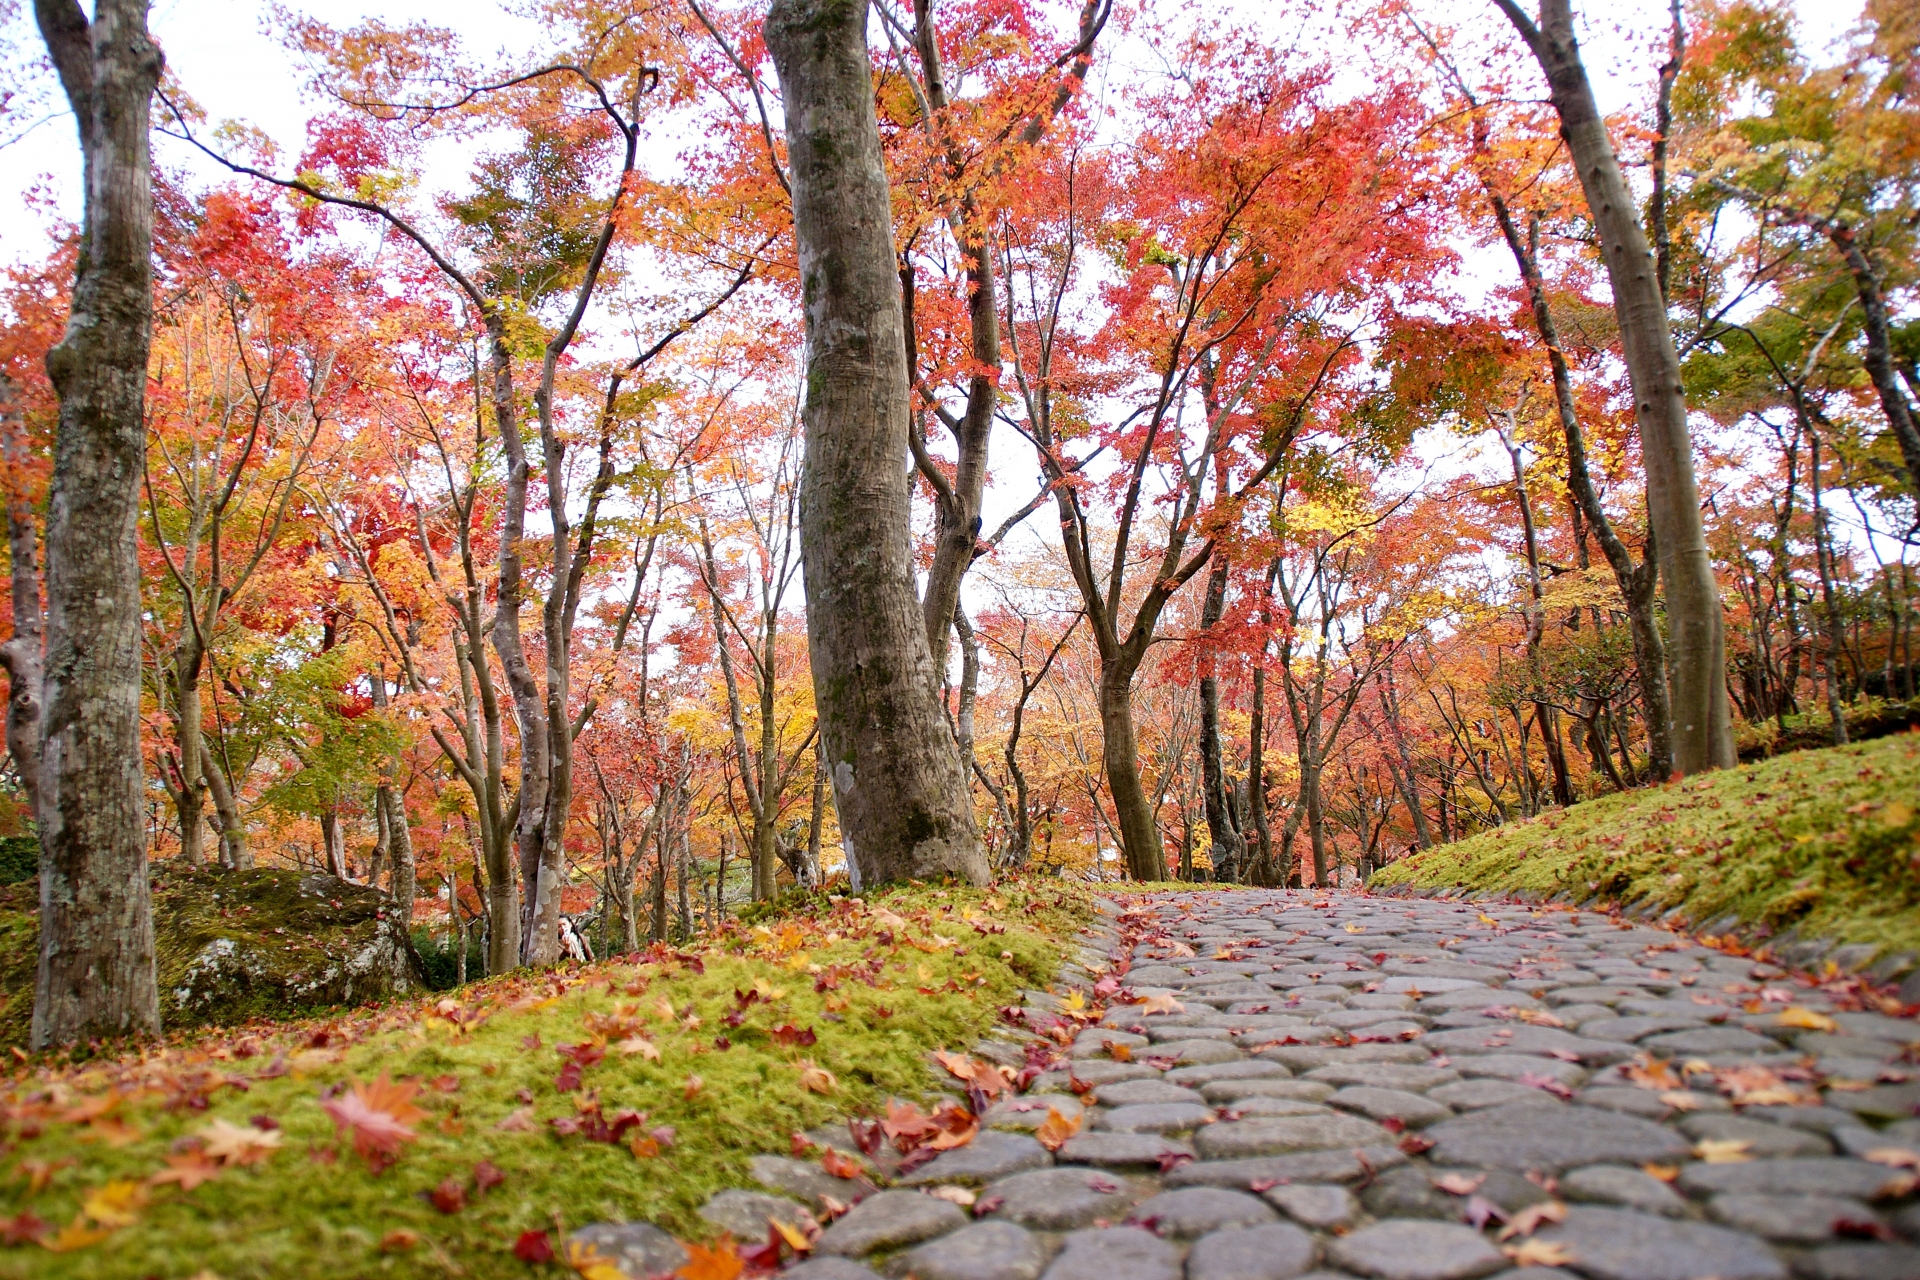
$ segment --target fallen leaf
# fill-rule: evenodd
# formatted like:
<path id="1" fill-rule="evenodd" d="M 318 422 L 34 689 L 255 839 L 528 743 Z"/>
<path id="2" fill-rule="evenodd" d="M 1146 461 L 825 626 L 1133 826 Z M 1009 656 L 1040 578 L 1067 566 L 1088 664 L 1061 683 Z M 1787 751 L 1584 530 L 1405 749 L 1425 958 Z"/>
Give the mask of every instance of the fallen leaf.
<path id="1" fill-rule="evenodd" d="M 1132 1046 L 1124 1043 L 1109 1040 L 1103 1042 L 1103 1047 L 1111 1059 L 1118 1062 L 1127 1063 L 1132 1061 Z"/>
<path id="2" fill-rule="evenodd" d="M 1799 1006 L 1791 1006 L 1780 1013 L 1775 1020 L 1781 1026 L 1807 1029 L 1824 1032 L 1832 1032 L 1838 1027 L 1834 1019 L 1810 1009 Z"/>
<path id="3" fill-rule="evenodd" d="M 538 1128 L 533 1106 L 524 1106 L 514 1110 L 495 1125 L 495 1130 L 509 1132 L 529 1132 Z"/>
<path id="4" fill-rule="evenodd" d="M 429 1200 L 440 1213 L 451 1215 L 466 1208 L 466 1191 L 464 1186 L 456 1177 L 448 1176 L 429 1193 Z"/>
<path id="5" fill-rule="evenodd" d="M 1686 1090 L 1678 1090 L 1660 1093 L 1657 1101 L 1677 1111 L 1690 1111 L 1700 1107 L 1703 1103 L 1698 1095 Z"/>
<path id="6" fill-rule="evenodd" d="M 142 1183 L 130 1180 L 114 1180 L 86 1195 L 82 1205 L 82 1212 L 103 1228 L 116 1229 L 130 1225 L 136 1221 L 149 1196 L 148 1189 Z"/>
<path id="7" fill-rule="evenodd" d="M 688 1242 L 684 1246 L 688 1256 L 688 1262 L 671 1273 L 680 1280 L 736 1280 L 745 1269 L 745 1263 L 729 1238 L 724 1237 L 711 1248 Z M 587 1280 L 603 1280 L 597 1276 L 589 1276 Z"/>
<path id="8" fill-rule="evenodd" d="M 1752 1142 L 1733 1140 L 1703 1140 L 1696 1145 L 1694 1154 L 1707 1163 L 1712 1164 L 1746 1162 L 1752 1159 Z"/>
<path id="9" fill-rule="evenodd" d="M 384 1253 L 406 1253 L 419 1245 L 420 1239 L 419 1233 L 406 1229 L 394 1229 L 384 1234 L 379 1244 L 380 1251 Z"/>
<path id="10" fill-rule="evenodd" d="M 535 1265 L 539 1265 L 552 1262 L 555 1256 L 549 1235 L 546 1231 L 536 1231 L 530 1230 L 520 1234 L 516 1240 L 512 1251 L 517 1258 L 524 1262 Z"/>
<path id="11" fill-rule="evenodd" d="M 704 1087 L 704 1080 L 696 1074 L 689 1073 L 683 1084 L 683 1098 L 687 1101 L 691 1101 L 698 1096 Z"/>
<path id="12" fill-rule="evenodd" d="M 837 1086 L 837 1081 L 833 1073 L 808 1061 L 803 1060 L 800 1064 L 800 1082 L 803 1088 L 809 1091 L 822 1094 L 829 1094 L 834 1092 Z"/>
<path id="13" fill-rule="evenodd" d="M 1516 1267 L 1543 1266 L 1558 1266 L 1576 1261 L 1575 1255 L 1567 1245 L 1560 1242 L 1526 1238 L 1516 1245 L 1504 1247 L 1503 1251 Z"/>
<path id="14" fill-rule="evenodd" d="M 1641 1166 L 1643 1172 L 1660 1181 L 1671 1184 L 1677 1180 L 1680 1170 L 1678 1166 L 1672 1166 L 1649 1163 Z"/>
<path id="15" fill-rule="evenodd" d="M 1517 1211 L 1499 1233 L 1498 1239 L 1502 1241 L 1518 1236 L 1529 1236 L 1543 1224 L 1563 1222 L 1567 1215 L 1567 1206 L 1562 1202 L 1551 1200 L 1529 1205 Z"/>
<path id="16" fill-rule="evenodd" d="M 1432 1179 L 1432 1185 L 1452 1195 L 1459 1196 L 1466 1196 L 1476 1192 L 1486 1180 L 1487 1174 L 1470 1175 L 1456 1172 L 1443 1175 Z"/>
<path id="17" fill-rule="evenodd" d="M 150 1176 L 147 1180 L 149 1186 L 177 1184 L 183 1192 L 190 1192 L 198 1186 L 219 1177 L 222 1166 L 201 1148 L 164 1157 L 167 1168 Z"/>
<path id="18" fill-rule="evenodd" d="M 76 1215 L 70 1223 L 53 1236 L 41 1235 L 36 1242 L 50 1252 L 63 1253 L 86 1247 L 106 1239 L 111 1234 L 109 1230 L 86 1227 L 84 1216 Z"/>
<path id="19" fill-rule="evenodd" d="M 941 1185 L 931 1189 L 926 1193 L 936 1198 L 942 1199 L 963 1207 L 970 1207 L 976 1202 L 977 1196 L 972 1190 L 955 1185 Z"/>
<path id="20" fill-rule="evenodd" d="M 49 1229 L 49 1225 L 29 1210 L 24 1210 L 13 1218 L 0 1220 L 0 1244 L 11 1246 L 41 1241 Z"/>
<path id="21" fill-rule="evenodd" d="M 322 1102 L 322 1107 L 335 1122 L 337 1133 L 350 1134 L 356 1151 L 377 1171 L 397 1159 L 401 1145 L 418 1138 L 412 1123 L 425 1118 L 426 1113 L 412 1103 L 421 1088 L 418 1081 L 392 1081 L 384 1073 L 372 1083 L 355 1083 L 348 1092 Z"/>
<path id="22" fill-rule="evenodd" d="M 865 1175 L 865 1167 L 859 1160 L 831 1148 L 826 1148 L 821 1160 L 821 1168 L 831 1176 L 849 1179 L 855 1179 Z"/>
<path id="23" fill-rule="evenodd" d="M 1148 997 L 1140 1003 L 1141 1012 L 1146 1015 L 1161 1014 L 1177 1014 L 1186 1012 L 1185 1006 L 1169 993 L 1157 993 Z"/>
<path id="24" fill-rule="evenodd" d="M 24 1159 L 18 1164 L 18 1173 L 25 1176 L 28 1184 L 26 1195 L 30 1197 L 36 1195 L 48 1185 L 57 1171 L 78 1163 L 70 1157 L 56 1160 Z"/>
<path id="25" fill-rule="evenodd" d="M 622 1054 L 627 1056 L 640 1055 L 652 1063 L 660 1060 L 660 1052 L 653 1042 L 643 1036 L 635 1035 L 619 1041 L 616 1046 Z"/>
<path id="26" fill-rule="evenodd" d="M 202 1150 L 207 1157 L 224 1165 L 251 1165 L 265 1160 L 281 1147 L 282 1132 L 237 1125 L 216 1118 L 199 1135 L 202 1140 Z"/>
<path id="27" fill-rule="evenodd" d="M 1078 1114 L 1070 1118 L 1056 1108 L 1049 1106 L 1046 1118 L 1035 1130 L 1035 1137 L 1048 1151 L 1058 1151 L 1062 1145 L 1079 1131 L 1084 1117 Z"/>
<path id="28" fill-rule="evenodd" d="M 570 1240 L 566 1244 L 565 1262 L 585 1280 L 630 1280 L 626 1273 L 611 1259 L 600 1253 L 592 1244 Z M 527 1238 L 523 1234 L 521 1242 Z M 516 1254 L 520 1250 L 517 1243 Z"/>
<path id="29" fill-rule="evenodd" d="M 1890 1167 L 1920 1169 L 1920 1153 L 1907 1149 L 1892 1147 L 1884 1147 L 1867 1150 L 1862 1158 L 1868 1161 Z"/>

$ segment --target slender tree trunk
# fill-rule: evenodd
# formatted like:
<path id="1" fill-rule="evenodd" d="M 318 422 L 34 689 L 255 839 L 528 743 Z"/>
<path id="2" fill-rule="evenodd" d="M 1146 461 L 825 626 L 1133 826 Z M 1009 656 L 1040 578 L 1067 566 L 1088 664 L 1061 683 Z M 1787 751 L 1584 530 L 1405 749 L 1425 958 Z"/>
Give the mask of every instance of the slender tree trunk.
<path id="1" fill-rule="evenodd" d="M 139 575 L 135 534 L 145 445 L 144 396 L 150 343 L 152 202 L 148 117 L 163 58 L 147 30 L 145 0 L 97 0 L 93 24 L 74 0 L 35 0 L 38 24 L 75 117 L 84 159 L 84 219 L 68 327 L 46 364 L 61 405 L 46 524 L 47 598 L 39 826 L 41 841 L 40 941 L 31 1032 L 32 1047 L 159 1029 L 139 735 L 141 681 Z"/>
<path id="2" fill-rule="evenodd" d="M 810 653 L 820 724 L 843 830 L 866 883 L 956 875 L 975 884 L 988 880 L 961 766 L 937 703 L 937 681 L 913 576 L 907 473 L 909 410 L 903 327 L 886 174 L 880 148 L 865 30 L 867 7 L 856 0 L 774 0 L 764 28 L 785 95 L 794 215 L 807 332 L 806 451 L 802 485 L 801 528 Z"/>
<path id="3" fill-rule="evenodd" d="M 1103 735 L 1103 758 L 1118 831 L 1131 878 L 1138 880 L 1157 881 L 1168 879 L 1165 855 L 1152 805 L 1141 781 L 1130 693 L 1134 670 L 1130 663 L 1118 661 L 1103 664 L 1098 691 Z"/>
<path id="4" fill-rule="evenodd" d="M 1905 464 L 1909 492 L 1920 496 L 1920 425 L 1916 425 L 1915 412 L 1896 374 L 1888 312 L 1879 276 L 1850 227 L 1830 219 L 1822 228 L 1846 263 L 1863 308 L 1865 345 L 1862 362 L 1874 387 Z"/>
<path id="5" fill-rule="evenodd" d="M 0 664 L 10 677 L 6 726 L 6 746 L 20 781 L 29 817 L 37 819 L 40 801 L 40 749 L 44 638 L 36 513 L 26 494 L 16 491 L 6 495 L 13 634 L 0 648 Z M 24 462 L 27 444 L 15 385 L 0 374 L 0 446 L 8 451 L 10 463 Z"/>
<path id="6" fill-rule="evenodd" d="M 1809 431 L 1810 456 L 1809 471 L 1810 498 L 1814 528 L 1817 572 L 1820 581 L 1828 642 L 1824 657 L 1826 697 L 1835 745 L 1845 745 L 1849 740 L 1840 694 L 1840 661 L 1844 643 L 1842 622 L 1837 605 L 1834 583 L 1831 537 L 1826 514 L 1821 498 L 1821 474 L 1819 434 Z"/>
<path id="7" fill-rule="evenodd" d="M 816 738 L 815 747 L 815 764 L 810 802 L 806 856 L 806 862 L 809 887 L 818 887 L 822 882 L 820 858 L 826 796 L 827 773 L 822 752 Z"/>
<path id="8" fill-rule="evenodd" d="M 1216 656 L 1210 652 L 1203 655 L 1204 671 L 1200 683 L 1200 738 L 1204 807 L 1212 848 L 1211 855 L 1215 879 L 1232 883 L 1240 880 L 1244 849 L 1244 841 L 1225 771 L 1219 722 L 1220 714 L 1219 684 L 1215 670 Z M 1210 568 L 1201 619 L 1202 630 L 1212 630 L 1223 616 L 1229 568 L 1225 557 L 1217 553 Z"/>
<path id="9" fill-rule="evenodd" d="M 215 761 L 211 745 L 203 735 L 201 743 L 201 759 L 205 763 L 203 775 L 214 803 L 216 816 L 220 827 L 220 860 L 222 865 L 231 870 L 252 870 L 254 864 L 241 811 L 219 762 Z"/>
<path id="10" fill-rule="evenodd" d="M 1537 28 L 1513 0 L 1497 0 L 1541 66 L 1600 241 L 1634 398 L 1646 477 L 1650 524 L 1655 534 L 1671 635 L 1669 676 L 1675 767 L 1689 775 L 1735 764 L 1729 708 L 1724 679 L 1724 639 L 1719 596 L 1701 522 L 1679 359 L 1672 339 L 1654 258 L 1598 108 L 1575 39 L 1570 0 L 1542 0 Z"/>
<path id="11" fill-rule="evenodd" d="M 1433 837 L 1419 793 L 1411 754 L 1406 739 L 1390 663 L 1382 672 L 1380 685 L 1383 704 L 1387 720 L 1392 732 L 1398 762 L 1393 775 L 1409 813 L 1419 847 L 1424 850 L 1433 846 Z"/>
<path id="12" fill-rule="evenodd" d="M 1504 436 L 1502 440 L 1509 454 L 1514 474 L 1516 495 L 1521 514 L 1525 554 L 1528 568 L 1529 602 L 1526 641 L 1530 683 L 1533 691 L 1535 714 L 1548 764 L 1555 803 L 1564 808 L 1572 805 L 1573 797 L 1564 747 L 1559 730 L 1556 709 L 1546 696 L 1544 661 L 1542 647 L 1546 617 L 1537 533 L 1526 476 L 1522 447 L 1517 440 Z"/>

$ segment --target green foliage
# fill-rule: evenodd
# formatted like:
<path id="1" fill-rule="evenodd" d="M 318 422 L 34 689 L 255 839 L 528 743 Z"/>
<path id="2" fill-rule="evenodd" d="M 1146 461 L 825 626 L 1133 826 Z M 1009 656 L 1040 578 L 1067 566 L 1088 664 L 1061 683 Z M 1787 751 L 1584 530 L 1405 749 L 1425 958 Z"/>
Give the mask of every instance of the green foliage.
<path id="1" fill-rule="evenodd" d="M 38 881 L 40 844 L 36 835 L 0 837 L 0 884 L 12 885 Z"/>
<path id="2" fill-rule="evenodd" d="M 1659 787 L 1613 795 L 1410 856 L 1376 873 L 1369 886 L 1464 887 L 1478 890 L 1531 891 L 1678 909 L 1696 925 L 1730 915 L 1750 927 L 1775 932 L 1796 926 L 1804 935 L 1920 951 L 1920 734 L 1905 733 L 1861 745 L 1796 753 Z"/>

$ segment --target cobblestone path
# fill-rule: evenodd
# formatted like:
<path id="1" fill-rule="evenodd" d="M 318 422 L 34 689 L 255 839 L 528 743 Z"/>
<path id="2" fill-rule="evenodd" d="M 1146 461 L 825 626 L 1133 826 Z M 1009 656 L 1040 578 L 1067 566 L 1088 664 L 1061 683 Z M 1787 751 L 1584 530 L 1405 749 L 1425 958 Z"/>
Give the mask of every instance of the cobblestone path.
<path id="1" fill-rule="evenodd" d="M 785 1273 L 795 1280 L 1124 1280 L 1545 1279 L 1636 1280 L 1920 1280 L 1920 1118 L 1920 1027 L 1763 964 L 1590 912 L 1368 896 L 1241 892 L 1166 895 L 1113 905 L 1062 980 L 1087 989 L 1125 964 L 1122 993 L 1072 1041 L 1070 1067 L 1041 1076 L 1024 1096 L 994 1105 L 978 1137 L 874 1191 L 785 1156 L 758 1157 L 754 1170 L 769 1192 L 723 1192 L 706 1213 L 741 1236 L 763 1236 L 767 1216 L 858 1201 L 820 1235 L 814 1257 Z M 1031 1135 L 1052 1109 L 1082 1126 L 1053 1153 Z M 1064 1012 L 1056 996 L 1032 992 L 1029 1019 L 1042 1025 Z M 852 1139 L 841 1125 L 811 1136 L 851 1153 Z M 976 1052 L 1022 1057 L 1021 1045 L 987 1043 Z"/>

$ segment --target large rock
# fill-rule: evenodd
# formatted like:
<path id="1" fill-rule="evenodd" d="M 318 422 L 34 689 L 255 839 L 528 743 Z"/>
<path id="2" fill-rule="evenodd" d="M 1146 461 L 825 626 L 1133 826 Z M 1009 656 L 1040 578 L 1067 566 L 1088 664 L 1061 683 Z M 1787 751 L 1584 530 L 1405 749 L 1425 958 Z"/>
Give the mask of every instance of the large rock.
<path id="1" fill-rule="evenodd" d="M 1564 1222 L 1539 1231 L 1536 1238 L 1565 1245 L 1579 1273 L 1594 1280 L 1742 1280 L 1785 1280 L 1788 1268 L 1759 1241 L 1750 1236 L 1722 1228 L 1624 1210 L 1572 1205 Z"/>
<path id="2" fill-rule="evenodd" d="M 1505 1268 L 1507 1259 L 1480 1234 L 1462 1225 L 1398 1219 L 1381 1222 L 1333 1241 L 1329 1249 L 1330 1260 L 1350 1271 L 1382 1280 L 1469 1280 Z"/>
<path id="3" fill-rule="evenodd" d="M 1570 1106 L 1553 1109 L 1538 1107 L 1501 1107 L 1474 1113 L 1434 1126 L 1425 1133 L 1436 1144 L 1431 1154 L 1434 1163 L 1494 1167 L 1552 1172 L 1594 1163 L 1643 1163 L 1686 1159 L 1692 1147 L 1680 1134 L 1636 1117 L 1596 1108 Z"/>

